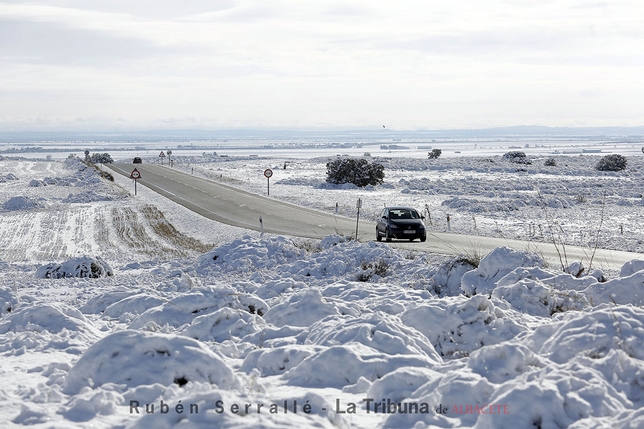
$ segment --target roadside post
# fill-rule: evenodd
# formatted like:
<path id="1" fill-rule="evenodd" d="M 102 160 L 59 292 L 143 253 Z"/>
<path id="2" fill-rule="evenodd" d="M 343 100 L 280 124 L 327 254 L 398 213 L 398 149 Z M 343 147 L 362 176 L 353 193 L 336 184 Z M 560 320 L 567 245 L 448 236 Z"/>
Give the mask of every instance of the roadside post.
<path id="1" fill-rule="evenodd" d="M 260 229 L 260 235 L 263 235 L 264 234 L 263 221 L 261 214 L 259 217 Z"/>
<path id="2" fill-rule="evenodd" d="M 171 158 L 172 152 L 172 150 L 168 150 L 167 153 L 169 160 L 169 166 L 171 167 L 173 166 L 173 162 Z"/>
<path id="3" fill-rule="evenodd" d="M 130 178 L 134 180 L 135 188 L 135 197 L 137 194 L 137 180 L 141 178 L 141 175 L 139 171 L 135 168 L 131 173 L 131 174 Z"/>
<path id="4" fill-rule="evenodd" d="M 265 170 L 263 174 L 267 179 L 267 195 L 270 195 L 270 178 L 272 177 L 273 173 L 271 169 L 269 168 Z"/>
<path id="5" fill-rule="evenodd" d="M 362 202 L 360 197 L 357 201 L 357 206 L 356 204 L 357 210 L 356 231 L 356 241 L 358 241 L 358 231 L 359 219 L 360 209 L 362 206 Z"/>
<path id="6" fill-rule="evenodd" d="M 447 225 L 448 231 L 450 231 L 451 233 L 451 230 L 450 215 L 451 214 L 447 213 Z"/>

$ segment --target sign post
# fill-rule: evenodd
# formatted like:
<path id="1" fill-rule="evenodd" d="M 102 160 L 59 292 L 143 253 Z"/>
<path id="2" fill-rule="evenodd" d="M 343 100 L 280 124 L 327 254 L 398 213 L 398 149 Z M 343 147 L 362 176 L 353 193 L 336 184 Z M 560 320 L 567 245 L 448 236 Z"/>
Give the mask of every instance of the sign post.
<path id="1" fill-rule="evenodd" d="M 141 175 L 139 171 L 135 168 L 131 173 L 131 179 L 133 179 L 135 184 L 135 197 L 137 194 L 137 180 L 141 178 Z"/>
<path id="2" fill-rule="evenodd" d="M 169 166 L 172 167 L 173 165 L 172 158 L 171 160 L 172 150 L 168 150 L 167 153 L 169 160 Z"/>
<path id="3" fill-rule="evenodd" d="M 162 150 L 159 155 L 159 156 L 161 160 L 161 165 L 163 165 L 163 160 L 165 157 L 166 156 L 164 152 Z"/>
<path id="4" fill-rule="evenodd" d="M 267 195 L 270 195 L 270 178 L 272 177 L 273 173 L 271 169 L 269 168 L 264 171 L 264 175 L 267 179 Z"/>
<path id="5" fill-rule="evenodd" d="M 360 197 L 357 201 L 357 212 L 356 231 L 356 241 L 358 241 L 358 233 L 359 217 L 360 209 L 362 206 L 362 202 Z"/>

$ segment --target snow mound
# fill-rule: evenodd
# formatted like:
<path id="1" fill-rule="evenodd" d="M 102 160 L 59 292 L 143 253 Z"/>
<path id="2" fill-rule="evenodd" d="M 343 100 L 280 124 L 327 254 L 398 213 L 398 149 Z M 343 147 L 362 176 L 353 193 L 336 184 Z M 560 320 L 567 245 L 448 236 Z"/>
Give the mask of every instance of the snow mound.
<path id="1" fill-rule="evenodd" d="M 581 314 L 576 312 L 564 313 L 562 320 L 554 326 L 548 325 L 537 328 L 526 340 L 526 344 L 533 350 L 557 363 L 564 363 L 578 355 L 599 358 L 606 356 L 611 349 L 622 350 L 630 356 L 640 360 L 644 359 L 644 350 L 640 345 L 644 343 L 644 309 L 628 306 L 611 307 L 603 305 Z"/>
<path id="2" fill-rule="evenodd" d="M 603 283 L 594 283 L 582 292 L 595 304 L 607 303 L 642 306 L 644 305 L 644 271 L 638 271 L 628 276 L 612 279 Z"/>
<path id="3" fill-rule="evenodd" d="M 184 335 L 202 341 L 214 341 L 221 342 L 235 338 L 239 339 L 247 335 L 260 331 L 266 323 L 259 315 L 248 313 L 248 310 L 242 310 L 225 307 L 210 314 L 203 315 L 195 318 L 190 326 L 180 332 Z"/>
<path id="4" fill-rule="evenodd" d="M 113 318 L 118 318 L 125 314 L 131 314 L 140 315 L 149 309 L 163 304 L 166 300 L 146 293 L 136 294 L 137 295 L 128 296 L 106 307 L 103 314 Z"/>
<path id="5" fill-rule="evenodd" d="M 229 270 L 236 272 L 253 272 L 262 269 L 267 269 L 290 262 L 296 259 L 304 256 L 306 252 L 295 245 L 292 239 L 280 236 L 267 238 L 255 238 L 247 235 L 228 244 L 219 247 L 205 254 L 200 257 L 200 263 L 209 265 L 213 264 L 222 266 Z"/>
<path id="6" fill-rule="evenodd" d="M 341 314 L 334 304 L 328 302 L 317 289 L 308 289 L 293 295 L 288 299 L 270 309 L 264 318 L 267 322 L 279 327 L 288 325 L 293 326 L 306 327 L 322 319 L 327 316 Z"/>
<path id="7" fill-rule="evenodd" d="M 536 254 L 526 251 L 519 251 L 504 246 L 495 249 L 484 257 L 481 260 L 478 268 L 464 274 L 461 281 L 461 288 L 466 295 L 483 294 L 491 294 L 498 280 L 518 267 L 543 267 L 545 261 Z"/>
<path id="8" fill-rule="evenodd" d="M 308 258 L 301 258 L 289 264 L 278 267 L 276 272 L 284 276 L 291 276 L 312 277 L 316 279 L 349 275 L 351 280 L 376 281 L 387 274 L 392 268 L 401 264 L 404 259 L 401 255 L 385 244 L 373 242 L 361 243 L 352 240 L 347 242 L 343 237 L 335 236 L 329 236 L 321 241 L 320 252 L 311 254 Z"/>
<path id="9" fill-rule="evenodd" d="M 399 428 L 422 427 L 468 427 L 473 426 L 479 414 L 466 413 L 460 414 L 454 407 L 461 406 L 464 412 L 467 405 L 481 407 L 487 404 L 491 404 L 491 397 L 495 391 L 495 385 L 491 383 L 485 378 L 475 373 L 457 370 L 449 372 L 439 377 L 428 377 L 428 381 L 417 389 L 408 400 L 420 403 L 425 403 L 432 406 L 428 414 L 403 413 L 403 414 L 391 414 L 382 427 L 388 428 L 393 427 Z M 450 419 L 449 423 L 445 421 L 445 416 L 438 414 L 433 409 L 440 405 L 448 408 L 447 415 Z M 425 424 L 415 426 L 419 420 Z M 530 426 L 514 426 L 519 428 Z M 514 412 L 518 412 L 515 407 Z"/>
<path id="10" fill-rule="evenodd" d="M 67 305 L 60 303 L 54 303 L 52 304 L 38 304 L 28 307 L 23 308 L 11 313 L 0 322 L 0 334 L 5 334 L 9 332 L 40 332 L 47 331 L 51 333 L 60 332 L 64 330 L 73 331 L 82 331 L 97 334 L 99 333 L 80 311 Z"/>
<path id="11" fill-rule="evenodd" d="M 19 300 L 15 293 L 11 289 L 7 287 L 0 287 L 0 317 L 15 311 L 18 304 Z"/>
<path id="12" fill-rule="evenodd" d="M 308 345 L 293 344 L 275 348 L 264 348 L 255 350 L 247 355 L 239 371 L 249 374 L 254 370 L 259 370 L 261 376 L 268 376 L 281 374 L 297 366 L 306 358 L 322 350 L 323 347 Z"/>
<path id="13" fill-rule="evenodd" d="M 109 306 L 128 297 L 136 294 L 136 291 L 134 291 L 130 288 L 120 286 L 110 290 L 108 292 L 97 295 L 86 302 L 80 309 L 84 314 L 96 314 L 104 312 Z"/>
<path id="14" fill-rule="evenodd" d="M 516 316 L 509 314 L 506 318 L 505 311 L 496 307 L 493 302 L 483 295 L 476 295 L 470 298 L 461 296 L 438 299 L 408 309 L 400 316 L 404 324 L 418 330 L 425 335 L 434 346 L 441 357 L 462 357 L 484 346 L 500 343 L 513 338 L 520 333 L 525 331 L 529 328 L 518 321 Z"/>
<path id="15" fill-rule="evenodd" d="M 555 313 L 571 310 L 581 310 L 590 306 L 588 301 L 584 295 L 575 291 L 559 291 L 537 279 L 523 279 L 511 285 L 503 286 L 498 285 L 492 293 L 492 297 L 505 300 L 517 311 L 535 316 L 548 317 Z"/>
<path id="16" fill-rule="evenodd" d="M 89 191 L 76 194 L 70 193 L 67 197 L 62 200 L 63 203 L 88 203 L 100 201 L 111 201 L 114 199 L 109 196 L 99 194 L 93 190 L 89 190 Z"/>
<path id="17" fill-rule="evenodd" d="M 442 362 L 442 360 L 426 337 L 415 329 L 405 326 L 398 317 L 385 314 L 374 314 L 369 316 L 357 317 L 346 316 L 342 317 L 329 317 L 313 324 L 310 328 L 304 344 L 310 344 L 330 346 L 352 342 L 360 343 L 380 352 L 393 355 L 398 354 L 411 354 L 424 355 L 437 363 Z"/>
<path id="18" fill-rule="evenodd" d="M 0 183 L 5 183 L 9 181 L 12 181 L 19 180 L 19 178 L 13 174 L 11 173 L 8 174 L 4 176 L 0 176 Z M 0 160 L 2 160 L 2 157 L 0 157 Z"/>
<path id="19" fill-rule="evenodd" d="M 25 196 L 15 196 L 6 201 L 3 206 L 5 210 L 9 211 L 26 210 L 44 207 L 40 202 Z"/>
<path id="20" fill-rule="evenodd" d="M 31 187 L 42 187 L 47 186 L 47 183 L 43 180 L 33 179 L 29 182 L 28 186 Z"/>
<path id="21" fill-rule="evenodd" d="M 108 277 L 113 275 L 113 269 L 99 256 L 93 258 L 86 256 L 69 260 L 61 264 L 56 263 L 52 263 L 39 267 L 34 275 L 38 278 L 52 278 L 56 279 L 73 277 L 88 278 L 95 278 Z"/>
<path id="22" fill-rule="evenodd" d="M 195 318 L 204 315 L 213 313 L 225 307 L 241 310 L 261 316 L 267 312 L 269 307 L 264 301 L 253 295 L 241 293 L 234 289 L 227 287 L 206 287 L 192 290 L 160 305 L 147 310 L 132 322 L 129 329 L 139 329 L 150 323 L 159 326 L 169 325 L 175 327 L 179 327 L 183 325 L 192 323 Z"/>
<path id="23" fill-rule="evenodd" d="M 414 392 L 420 387 L 426 383 L 442 377 L 441 374 L 429 368 L 415 367 L 399 368 L 387 374 L 380 379 L 375 381 L 370 387 L 368 391 L 367 397 L 374 398 L 388 398 L 392 401 L 399 402 L 411 397 Z"/>
<path id="24" fill-rule="evenodd" d="M 456 296 L 462 294 L 461 286 L 462 278 L 464 274 L 477 268 L 463 256 L 459 256 L 441 264 L 439 266 L 430 278 L 428 288 L 436 293 L 439 297 L 448 296 Z"/>
<path id="25" fill-rule="evenodd" d="M 333 387 L 341 389 L 348 384 L 356 384 L 361 376 L 372 382 L 401 367 L 419 367 L 423 368 L 430 367 L 436 363 L 426 357 L 411 355 L 386 355 L 359 343 L 348 343 L 327 348 L 304 359 L 299 365 L 285 373 L 283 377 L 289 385 L 316 387 Z"/>
<path id="26" fill-rule="evenodd" d="M 151 385 L 157 383 L 167 386 L 174 384 L 182 386 L 189 382 L 203 382 L 217 385 L 221 389 L 229 389 L 238 387 L 238 382 L 231 368 L 217 355 L 200 342 L 186 337 L 145 332 L 126 330 L 111 334 L 91 346 L 68 372 L 63 384 L 63 392 L 67 394 L 77 394 L 86 386 L 94 388 L 108 383 L 123 384 L 129 388 L 144 385 Z"/>
<path id="27" fill-rule="evenodd" d="M 467 362 L 467 366 L 474 372 L 486 378 L 493 383 L 503 383 L 506 381 L 511 380 L 524 373 L 534 371 L 544 367 L 546 363 L 525 346 L 518 344 L 505 343 L 501 344 L 487 346 L 473 352 L 470 356 Z"/>
<path id="28" fill-rule="evenodd" d="M 620 277 L 627 277 L 639 271 L 644 270 L 644 260 L 632 260 L 623 265 L 620 271 Z"/>
<path id="29" fill-rule="evenodd" d="M 21 354 L 29 350 L 41 351 L 58 350 L 64 350 L 70 354 L 80 354 L 87 348 L 86 344 L 96 341 L 100 336 L 100 332 L 76 309 L 61 303 L 54 303 L 50 304 L 38 304 L 20 309 L 3 318 L 0 324 L 0 352 L 9 351 L 9 354 Z"/>

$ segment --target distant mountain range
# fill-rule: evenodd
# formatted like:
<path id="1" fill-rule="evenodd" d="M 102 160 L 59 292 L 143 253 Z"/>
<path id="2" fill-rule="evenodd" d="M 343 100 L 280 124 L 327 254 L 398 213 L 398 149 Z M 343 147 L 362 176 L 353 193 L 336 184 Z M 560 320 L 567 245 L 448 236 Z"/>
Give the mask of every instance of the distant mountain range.
<path id="1" fill-rule="evenodd" d="M 407 131 L 398 131 L 390 129 L 356 129 L 352 130 L 342 129 L 332 130 L 246 129 L 196 130 L 191 129 L 105 132 L 43 131 L 0 132 L 0 142 L 93 141 L 122 141 L 137 142 L 162 141 L 238 139 L 251 140 L 346 139 L 350 140 L 371 139 L 465 139 L 478 138 L 483 139 L 506 138 L 588 138 L 592 139 L 625 137 L 638 138 L 644 137 L 644 126 L 634 127 L 553 127 L 525 125 L 482 129 L 421 130 Z"/>

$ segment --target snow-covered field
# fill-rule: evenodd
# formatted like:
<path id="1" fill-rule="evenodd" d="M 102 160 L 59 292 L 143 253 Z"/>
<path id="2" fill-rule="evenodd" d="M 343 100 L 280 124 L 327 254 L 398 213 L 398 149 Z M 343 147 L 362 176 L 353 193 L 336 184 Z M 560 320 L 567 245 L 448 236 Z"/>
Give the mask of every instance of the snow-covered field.
<path id="1" fill-rule="evenodd" d="M 621 428 L 644 427 L 644 261 L 630 262 L 619 273 L 594 269 L 577 277 L 545 264 L 539 256 L 501 247 L 478 261 L 475 253 L 453 257 L 392 249 L 387 243 L 361 243 L 332 236 L 320 241 L 265 235 L 210 222 L 140 186 L 134 198 L 131 180 L 117 176 L 113 184 L 76 161 L 52 162 L 3 158 L 0 169 L 0 426 L 66 427 L 338 427 Z M 175 168 L 265 194 L 264 169 L 274 169 L 269 196 L 331 212 L 354 217 L 357 197 L 363 200 L 362 217 L 373 220 L 384 205 L 403 204 L 429 210 L 432 230 L 446 231 L 449 212 L 451 232 L 555 242 L 642 252 L 644 231 L 640 225 L 644 166 L 640 157 L 630 156 L 626 172 L 600 173 L 593 168 L 600 156 L 555 156 L 557 167 L 547 167 L 536 157 L 531 165 L 515 165 L 494 157 L 453 157 L 437 159 L 379 158 L 386 166 L 386 183 L 372 188 L 332 187 L 324 184 L 326 159 L 177 157 Z"/>

